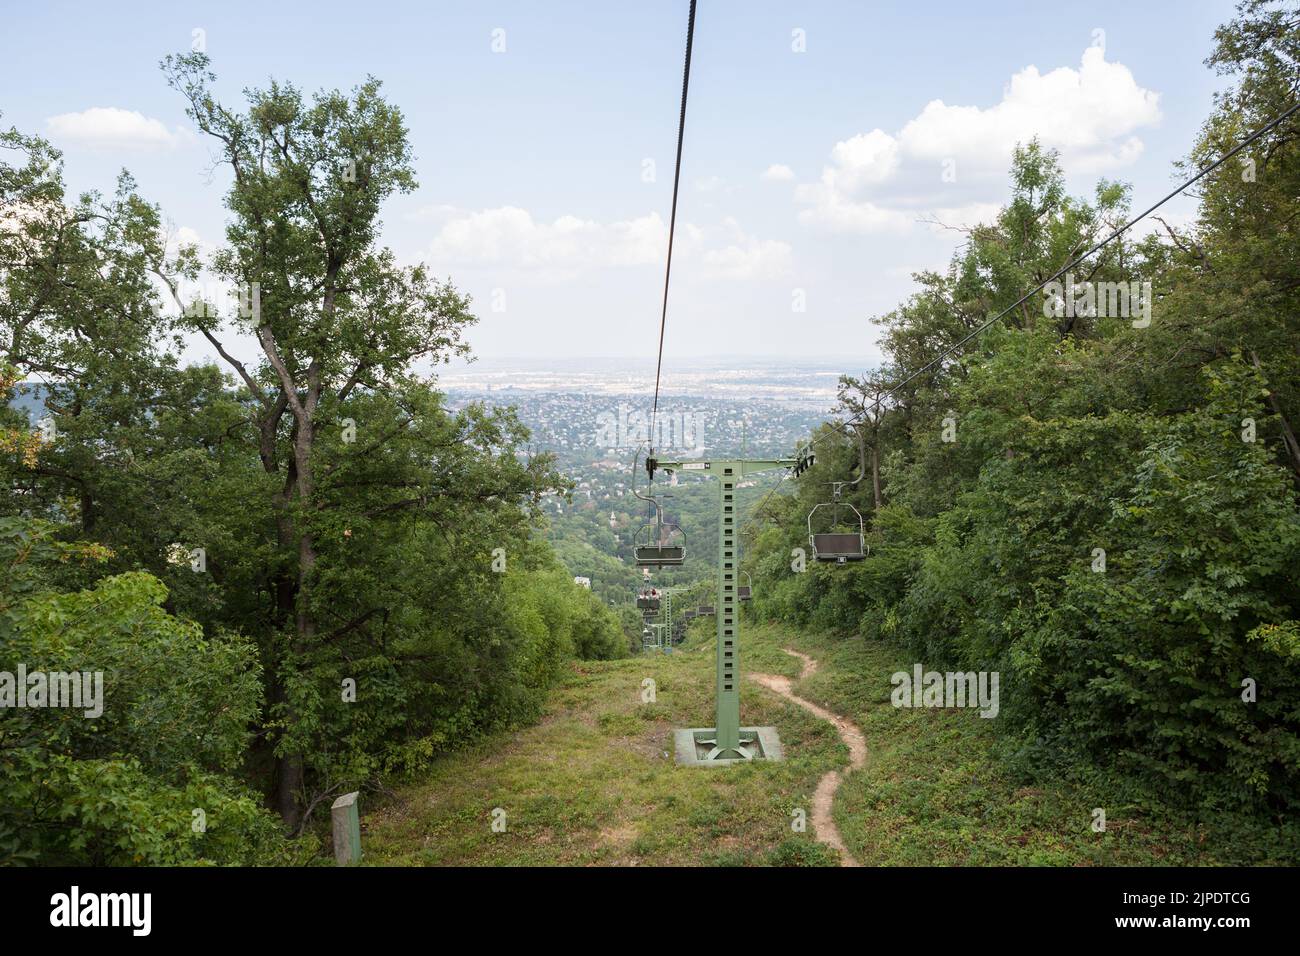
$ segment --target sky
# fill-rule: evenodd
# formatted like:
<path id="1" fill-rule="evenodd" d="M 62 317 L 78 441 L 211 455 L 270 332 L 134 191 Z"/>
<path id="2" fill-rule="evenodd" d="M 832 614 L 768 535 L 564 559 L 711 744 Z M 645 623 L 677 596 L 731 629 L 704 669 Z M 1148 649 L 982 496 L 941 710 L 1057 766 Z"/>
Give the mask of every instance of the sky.
<path id="1" fill-rule="evenodd" d="M 200 46 L 210 55 L 222 101 L 239 106 L 245 89 L 285 80 L 307 91 L 352 87 L 373 74 L 406 117 L 419 189 L 384 205 L 382 239 L 404 263 L 423 261 L 473 297 L 479 321 L 467 338 L 483 358 L 653 357 L 657 342 L 688 3 L 684 0 L 628 2 L 264 2 L 11 5 L 0 41 L 0 122 L 43 135 L 64 152 L 66 179 L 73 190 L 111 190 L 119 169 L 130 169 L 144 198 L 159 204 L 175 236 L 213 250 L 223 241 L 228 176 L 157 69 L 162 56 Z M 664 364 L 713 356 L 818 359 L 874 365 L 880 317 L 915 290 L 911 272 L 944 268 L 963 238 L 958 228 L 989 219 L 1006 198 L 1010 151 L 1033 136 L 1060 151 L 1070 191 L 1090 196 L 1100 176 L 1132 183 L 1136 209 L 1165 193 L 1224 81 L 1204 66 L 1215 27 L 1231 18 L 1231 2 L 971 2 L 883 3 L 699 0 Z M 1191 215 L 1189 200 L 1170 208 L 1175 222 Z"/>

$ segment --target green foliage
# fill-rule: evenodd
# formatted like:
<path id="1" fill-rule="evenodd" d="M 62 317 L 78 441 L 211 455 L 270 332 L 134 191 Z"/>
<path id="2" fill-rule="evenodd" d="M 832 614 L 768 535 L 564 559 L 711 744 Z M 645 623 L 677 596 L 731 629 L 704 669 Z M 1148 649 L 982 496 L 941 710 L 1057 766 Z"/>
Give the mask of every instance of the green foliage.
<path id="1" fill-rule="evenodd" d="M 65 198 L 58 153 L 37 137 L 0 131 L 0 199 L 14 227 L 0 230 L 0 514 L 35 522 L 5 528 L 14 541 L 38 538 L 51 560 L 18 559 L 4 584 L 12 619 L 1 650 L 6 660 L 76 661 L 89 654 L 108 677 L 112 714 L 95 721 L 62 722 L 35 710 L 8 724 L 22 748 L 4 752 L 15 797 L 0 816 L 0 854 L 43 862 L 250 862 L 281 839 L 260 810 L 269 801 L 295 834 L 331 794 L 374 785 L 384 774 L 408 772 L 484 733 L 536 719 L 547 690 L 574 656 L 603 660 L 628 653 L 624 627 L 604 601 L 575 586 L 537 535 L 544 496 L 569 490 L 551 455 L 528 453 L 529 434 L 512 411 L 475 405 L 452 411 L 421 367 L 467 353 L 461 333 L 476 320 L 467 297 L 422 265 L 404 267 L 378 242 L 382 200 L 415 187 L 404 119 L 371 77 L 353 89 L 306 96 L 287 83 L 247 91 L 242 110 L 218 104 L 205 55 L 189 54 L 165 60 L 164 76 L 232 171 L 226 243 L 211 257 L 166 241 L 160 212 L 140 199 L 126 175 L 112 197 Z M 231 282 L 246 298 L 240 303 L 194 301 L 187 285 L 213 275 Z M 181 334 L 202 336 L 225 364 L 180 366 Z M 253 359 L 236 360 L 219 339 L 232 331 L 255 345 Z M 202 838 L 189 836 L 191 801 L 203 799 L 210 826 Z M 52 439 L 32 430 L 35 408 L 54 422 Z"/>
<path id="2" fill-rule="evenodd" d="M 31 707 L 8 710 L 0 727 L 0 833 L 11 834 L 6 851 L 12 861 L 72 865 L 174 864 L 181 863 L 251 864 L 283 858 L 284 848 L 278 825 L 237 777 L 261 693 L 255 651 L 247 642 L 228 635 L 205 636 L 197 625 L 178 620 L 161 609 L 167 589 L 151 574 L 129 573 L 102 578 L 90 589 L 74 592 L 51 590 L 44 584 L 51 563 L 103 560 L 102 549 L 58 542 L 50 525 L 0 517 L 0 672 L 102 673 L 102 694 L 95 708 Z M 202 812 L 203 826 L 195 828 L 195 810 Z"/>
<path id="3" fill-rule="evenodd" d="M 1205 410 L 1165 420 L 1137 460 L 1131 487 L 1114 501 L 1104 534 L 1116 544 L 1105 575 L 1074 570 L 1039 634 L 1070 634 L 1077 647 L 1034 648 L 1026 662 L 1041 688 L 1045 674 L 1052 674 L 1035 723 L 1069 735 L 1099 757 L 1111 755 L 1169 788 L 1214 805 L 1265 802 L 1290 809 L 1300 806 L 1300 718 L 1294 703 L 1300 690 L 1300 664 L 1278 644 L 1247 639 L 1260 628 L 1293 629 L 1298 594 L 1294 574 L 1300 563 L 1300 516 L 1287 477 L 1261 446 L 1239 440 L 1240 393 L 1258 393 L 1258 375 L 1230 366 L 1212 386 L 1213 403 Z M 1248 677 L 1261 688 L 1258 701 L 1244 702 L 1242 687 Z M 1059 701 L 1088 703 L 1058 711 Z"/>
<path id="4" fill-rule="evenodd" d="M 806 838 L 789 837 L 766 854 L 768 865 L 787 867 L 804 867 L 835 866 L 839 865 L 839 853 L 822 843 Z"/>
<path id="5" fill-rule="evenodd" d="M 1154 299 L 1149 327 L 1116 315 L 1053 316 L 1038 297 L 894 395 L 880 414 L 866 414 L 879 381 L 842 380 L 840 417 L 861 420 L 884 486 L 879 505 L 866 478 L 845 493 L 869 519 L 869 557 L 859 564 L 791 574 L 786 555 L 805 536 L 804 517 L 834 481 L 858 476 L 857 461 L 844 435 L 829 427 L 818 434 L 818 461 L 758 536 L 764 553 L 751 561 L 761 614 L 836 634 L 890 641 L 926 665 L 1001 672 L 1003 742 L 1014 763 L 1035 774 L 1119 775 L 1136 799 L 1279 816 L 1300 807 L 1300 639 L 1300 448 L 1294 434 L 1300 419 L 1300 295 L 1292 224 L 1300 209 L 1300 144 L 1292 125 L 1279 127 L 1205 183 L 1199 220 L 1189 229 L 1114 243 L 1079 269 L 1079 280 L 1151 283 Z M 1127 215 L 1128 187 L 1102 181 L 1091 203 L 1068 196 L 1055 155 L 1031 142 L 1014 154 L 1010 201 L 992 223 L 976 228 L 946 273 L 918 274 L 919 291 L 887 317 L 883 381 L 902 379 L 1053 273 Z M 1300 21 L 1269 3 L 1246 0 L 1236 21 L 1220 29 L 1211 65 L 1239 79 L 1221 98 L 1186 166 L 1202 167 L 1289 105 L 1300 74 L 1296 53 Z"/>

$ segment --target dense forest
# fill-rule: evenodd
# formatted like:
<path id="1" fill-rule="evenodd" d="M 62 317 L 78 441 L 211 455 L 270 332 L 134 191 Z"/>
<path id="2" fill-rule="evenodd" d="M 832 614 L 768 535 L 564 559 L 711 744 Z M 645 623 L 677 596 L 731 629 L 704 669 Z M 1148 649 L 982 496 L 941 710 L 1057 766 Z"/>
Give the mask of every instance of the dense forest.
<path id="1" fill-rule="evenodd" d="M 1031 776 L 1100 775 L 1133 799 L 1283 822 L 1294 847 L 1300 793 L 1300 388 L 1300 127 L 1279 124 L 1198 184 L 1198 216 L 1184 227 L 1156 219 L 1154 230 L 1114 242 L 1079 268 L 1076 308 L 1064 308 L 1058 288 L 1033 299 L 899 389 L 889 390 L 1037 286 L 1130 217 L 1127 186 L 1102 180 L 1091 199 L 1069 196 L 1054 152 L 1028 141 L 1015 154 L 1009 202 L 994 221 L 972 230 L 946 271 L 917 274 L 918 291 L 882 319 L 888 364 L 871 377 L 841 379 L 839 419 L 816 435 L 816 461 L 791 496 L 774 496 L 759 515 L 750 559 L 759 614 L 791 624 L 898 644 L 927 665 L 1001 672 L 1006 757 Z M 1300 89 L 1300 22 L 1292 12 L 1249 1 L 1219 32 L 1209 66 L 1232 80 L 1176 174 L 1186 179 L 1294 105 Z M 791 573 L 791 549 L 807 546 L 805 517 L 815 503 L 831 500 L 830 482 L 859 479 L 842 493 L 865 517 L 869 555 L 861 562 Z M 1115 315 L 1084 300 L 1086 283 L 1150 284 L 1149 313 Z"/>
<path id="2" fill-rule="evenodd" d="M 313 810 L 343 792 L 416 771 L 437 755 L 494 728 L 535 719 L 550 683 L 568 658 L 624 656 L 628 643 L 615 612 L 578 586 L 538 534 L 541 499 L 570 488 L 547 454 L 527 455 L 527 433 L 509 411 L 472 406 L 453 414 L 418 366 L 463 353 L 462 331 L 475 320 L 468 298 L 421 267 L 401 267 L 378 241 L 382 200 L 415 187 L 404 119 L 375 81 L 308 99 L 287 84 L 250 91 L 242 109 L 217 102 L 204 53 L 166 59 L 163 74 L 231 172 L 226 242 L 210 261 L 166 236 L 163 215 L 124 172 L 111 193 L 66 196 L 58 153 L 43 139 L 12 129 L 0 135 L 0 358 L 7 397 L 39 386 L 45 415 L 34 431 L 22 404 L 7 401 L 0 424 L 0 669 L 14 674 L 25 661 L 58 671 L 108 671 L 100 720 L 55 708 L 11 710 L 0 725 L 0 863 L 252 863 L 312 854 L 311 838 L 287 847 L 284 835 L 310 835 Z M 185 366 L 178 360 L 185 335 L 203 337 L 224 362 Z M 257 341 L 255 364 L 234 358 L 223 328 Z M 216 274 L 234 294 L 195 298 L 206 274 Z"/>

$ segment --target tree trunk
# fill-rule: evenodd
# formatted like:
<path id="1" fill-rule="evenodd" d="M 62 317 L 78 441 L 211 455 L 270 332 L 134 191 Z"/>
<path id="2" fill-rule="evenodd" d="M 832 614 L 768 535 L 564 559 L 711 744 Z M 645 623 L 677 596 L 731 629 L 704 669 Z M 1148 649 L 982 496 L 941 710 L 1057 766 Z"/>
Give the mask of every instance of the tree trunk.
<path id="1" fill-rule="evenodd" d="M 273 663 L 269 671 L 268 699 L 273 708 L 287 705 L 287 693 L 281 671 L 289 659 L 295 658 L 301 646 L 298 600 L 301 577 L 286 569 L 278 570 L 270 584 L 272 628 L 275 633 L 283 633 L 292 625 L 295 635 L 288 654 Z M 304 762 L 301 753 L 277 754 L 274 764 L 272 785 L 274 806 L 287 828 L 296 829 L 301 819 L 300 799 L 305 783 Z M 290 514 L 290 503 L 298 483 L 298 455 L 289 457 L 284 483 L 273 499 L 278 544 L 284 552 L 301 548 Z M 279 473 L 279 458 L 276 448 L 276 438 L 280 422 L 287 406 L 284 390 L 260 422 L 260 457 L 267 474 Z M 289 725 L 293 722 L 292 708 L 286 706 L 285 719 Z M 290 438 L 296 447 L 297 424 Z"/>
<path id="2" fill-rule="evenodd" d="M 1283 411 L 1280 403 L 1275 393 L 1270 387 L 1268 391 L 1268 399 L 1271 406 L 1278 417 L 1281 427 L 1284 445 L 1288 454 L 1288 462 L 1297 479 L 1300 480 L 1300 443 Z M 1264 370 L 1255 352 L 1251 350 L 1250 355 L 1255 368 L 1264 376 Z"/>
<path id="3" fill-rule="evenodd" d="M 302 661 L 314 645 L 315 621 L 311 609 L 311 580 L 318 557 L 309 518 L 303 518 L 301 525 L 290 532 L 296 540 L 298 564 L 295 594 L 294 636 L 289 653 L 291 661 Z M 309 372 L 310 385 L 305 408 L 295 410 L 295 422 L 292 438 L 293 452 L 289 481 L 302 512 L 306 514 L 314 487 L 312 465 L 314 430 L 314 413 L 319 396 L 319 387 L 315 374 L 318 367 L 314 362 Z M 277 803 L 282 820 L 290 829 L 296 829 L 301 819 L 302 810 L 299 800 L 304 791 L 305 777 L 304 756 L 300 753 L 281 755 L 277 762 Z M 291 726 L 295 718 L 291 706 L 285 709 L 285 722 Z"/>
<path id="4" fill-rule="evenodd" d="M 883 505 L 880 479 L 878 443 L 873 443 L 871 451 L 871 467 L 875 509 L 878 513 Z"/>
<path id="5" fill-rule="evenodd" d="M 301 755 L 294 754 L 277 757 L 275 767 L 276 807 L 285 826 L 292 830 L 297 830 L 301 816 L 299 797 L 303 790 L 304 780 L 303 761 Z"/>

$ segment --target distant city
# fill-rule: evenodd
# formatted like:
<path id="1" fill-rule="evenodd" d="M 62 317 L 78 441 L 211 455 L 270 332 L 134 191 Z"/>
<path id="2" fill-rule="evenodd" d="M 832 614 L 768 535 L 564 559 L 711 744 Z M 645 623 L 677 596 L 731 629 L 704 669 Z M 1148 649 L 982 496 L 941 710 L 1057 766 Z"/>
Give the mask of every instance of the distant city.
<path id="1" fill-rule="evenodd" d="M 825 413 L 834 403 L 840 374 L 862 375 L 866 363 L 751 358 L 680 360 L 666 358 L 660 380 L 660 398 L 674 396 L 734 401 L 742 403 L 761 402 Z M 656 368 L 653 359 L 593 358 L 564 360 L 484 359 L 438 370 L 437 379 L 447 392 L 477 395 L 542 392 L 643 401 L 648 409 L 654 392 Z"/>
<path id="2" fill-rule="evenodd" d="M 649 444 L 655 369 L 652 361 L 621 359 L 556 362 L 489 360 L 441 372 L 437 378 L 454 408 L 478 401 L 491 406 L 515 406 L 521 421 L 531 429 L 534 449 L 556 453 L 559 467 L 578 482 L 579 498 L 605 503 L 609 499 L 626 497 L 634 454 Z M 841 373 L 862 374 L 860 369 L 806 362 L 750 361 L 730 366 L 705 362 L 676 363 L 662 375 L 654 445 L 663 454 L 699 456 L 745 455 L 785 456 L 831 414 Z"/>
<path id="3" fill-rule="evenodd" d="M 531 430 L 531 449 L 555 454 L 558 468 L 574 482 L 571 501 L 555 495 L 542 503 L 551 521 L 547 533 L 573 574 L 592 580 L 592 588 L 614 604 L 626 601 L 638 576 L 626 565 L 633 534 L 648 520 L 647 506 L 633 495 L 633 481 L 644 492 L 645 472 L 633 467 L 638 453 L 648 448 L 655 373 L 653 362 L 623 359 L 564 362 L 489 360 L 440 372 L 439 383 L 453 409 L 477 402 L 490 406 L 514 407 L 521 422 Z M 654 445 L 661 457 L 785 457 L 832 415 L 841 373 L 862 375 L 862 368 L 826 363 L 741 360 L 666 364 L 661 384 Z M 665 518 L 676 522 L 684 508 L 693 540 L 707 542 L 715 531 L 712 494 L 687 472 L 661 477 L 674 497 Z M 781 476 L 774 473 L 741 482 L 743 510 L 753 505 Z M 692 561 L 681 580 L 699 578 L 708 569 Z"/>

